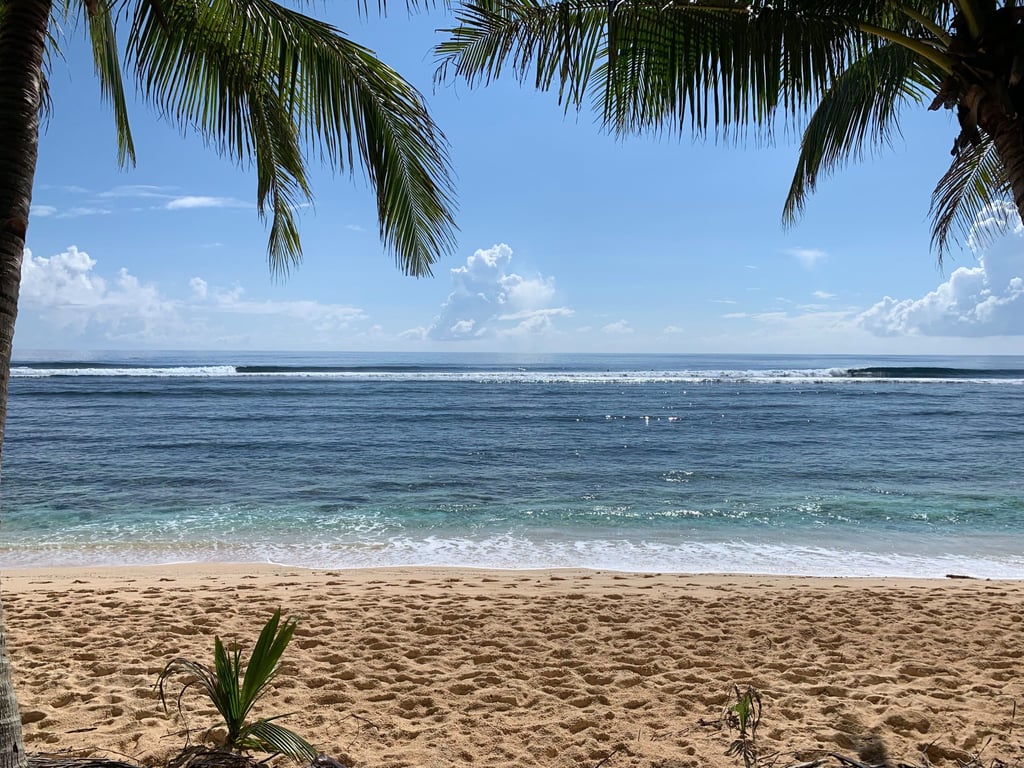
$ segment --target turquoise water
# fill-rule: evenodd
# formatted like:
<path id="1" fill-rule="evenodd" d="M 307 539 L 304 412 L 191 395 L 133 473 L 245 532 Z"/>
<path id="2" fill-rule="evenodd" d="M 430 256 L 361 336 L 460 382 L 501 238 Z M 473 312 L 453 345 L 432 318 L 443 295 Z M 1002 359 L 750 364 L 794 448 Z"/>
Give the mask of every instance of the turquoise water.
<path id="1" fill-rule="evenodd" d="M 222 560 L 332 567 L 423 564 L 516 568 L 574 566 L 646 571 L 1024 577 L 1024 426 L 1024 358 L 886 358 L 608 355 L 568 356 L 194 354 L 47 355 L 15 359 L 3 467 L 0 566 L 114 564 Z"/>

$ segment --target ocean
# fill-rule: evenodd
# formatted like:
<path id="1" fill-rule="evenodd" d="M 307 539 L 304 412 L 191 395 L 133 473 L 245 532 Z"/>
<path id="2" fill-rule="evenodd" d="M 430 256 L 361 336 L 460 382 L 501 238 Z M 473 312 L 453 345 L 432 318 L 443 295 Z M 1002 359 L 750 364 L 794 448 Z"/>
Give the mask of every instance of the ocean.
<path id="1" fill-rule="evenodd" d="M 204 561 L 267 562 L 318 568 L 419 565 L 507 568 L 576 567 L 653 572 L 1024 578 L 1024 357 L 847 357 L 829 356 L 111 353 L 15 355 L 3 458 L 0 567 L 137 564 Z"/>

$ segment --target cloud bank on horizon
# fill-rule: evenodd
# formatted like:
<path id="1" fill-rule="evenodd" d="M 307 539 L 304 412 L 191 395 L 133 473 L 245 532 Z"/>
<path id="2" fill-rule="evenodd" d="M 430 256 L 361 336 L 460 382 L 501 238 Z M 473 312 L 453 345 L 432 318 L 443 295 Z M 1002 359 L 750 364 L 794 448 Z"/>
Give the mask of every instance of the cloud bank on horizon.
<path id="1" fill-rule="evenodd" d="M 1015 208 L 1008 203 L 996 203 L 981 214 L 975 223 L 968 244 L 978 261 L 977 267 L 958 267 L 946 281 L 921 298 L 898 300 L 887 296 L 860 315 L 856 320 L 861 327 L 879 336 L 917 335 L 955 337 L 1009 336 L 1024 335 L 1024 227 Z"/>
<path id="2" fill-rule="evenodd" d="M 915 351 L 914 341 L 927 338 L 968 340 L 1024 336 L 1024 227 L 1012 205 L 992 205 L 978 220 L 968 243 L 978 265 L 956 269 L 939 285 L 920 297 L 898 298 L 887 296 L 869 306 L 835 308 L 835 292 L 814 290 L 806 302 L 779 296 L 772 307 L 757 306 L 755 294 L 744 300 L 701 297 L 707 305 L 728 304 L 731 311 L 717 318 L 726 325 L 742 323 L 744 331 L 723 332 L 707 341 L 704 348 L 691 348 L 700 332 L 671 314 L 645 323 L 639 308 L 608 306 L 586 310 L 565 303 L 553 275 L 529 274 L 514 264 L 513 248 L 503 242 L 475 251 L 449 272 L 450 288 L 441 303 L 413 308 L 423 322 L 396 327 L 394 318 L 375 316 L 373 307 L 308 300 L 251 299 L 240 285 L 219 286 L 196 274 L 179 286 L 160 286 L 121 269 L 111 273 L 100 270 L 100 260 L 74 246 L 48 257 L 25 251 L 18 342 L 22 347 L 101 348 L 105 346 L 216 349 L 372 349 L 514 351 L 768 351 L 765 341 L 790 341 L 788 351 L 823 351 L 800 346 L 820 337 L 828 346 L 846 338 L 851 351 L 871 339 L 879 340 L 879 352 L 892 340 L 908 345 L 893 351 Z M 824 252 L 803 248 L 791 253 L 805 269 L 818 268 L 827 261 Z M 730 339 L 749 342 L 749 348 L 724 349 Z"/>
<path id="3" fill-rule="evenodd" d="M 145 283 L 122 267 L 112 281 L 96 273 L 97 260 L 72 245 L 67 250 L 50 257 L 34 256 L 28 248 L 24 253 L 20 302 L 23 312 L 34 314 L 69 347 L 83 339 L 183 348 L 212 340 L 229 345 L 245 340 L 244 327 L 263 322 L 270 327 L 249 336 L 278 340 L 297 333 L 326 342 L 357 327 L 367 318 L 365 311 L 357 307 L 308 301 L 261 301 L 246 299 L 242 287 L 212 288 L 201 276 L 188 280 L 189 295 L 184 298 L 169 298 L 154 283 Z"/>

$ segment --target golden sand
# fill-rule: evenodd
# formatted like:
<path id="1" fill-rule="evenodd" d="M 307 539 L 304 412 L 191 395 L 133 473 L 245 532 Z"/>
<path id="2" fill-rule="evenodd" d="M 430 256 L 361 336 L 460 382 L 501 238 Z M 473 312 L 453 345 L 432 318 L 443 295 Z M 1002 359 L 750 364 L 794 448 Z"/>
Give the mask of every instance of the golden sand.
<path id="1" fill-rule="evenodd" d="M 1024 585 L 1016 582 L 875 580 L 625 574 L 585 571 L 496 572 L 448 569 L 313 571 L 285 567 L 192 565 L 148 568 L 8 571 L 1 574 L 6 626 L 29 751 L 72 751 L 156 762 L 182 747 L 181 721 L 162 712 L 153 685 L 164 664 L 175 656 L 210 661 L 214 634 L 251 646 L 262 624 L 278 606 L 301 621 L 278 682 L 256 714 L 294 713 L 283 722 L 346 764 L 378 768 L 453 766 L 635 767 L 736 766 L 739 760 L 724 754 L 734 734 L 719 724 L 733 683 L 755 685 L 763 696 L 762 752 L 780 752 L 778 767 L 833 751 L 874 763 L 889 760 L 951 766 L 977 752 L 1009 762 L 1023 757 L 1024 705 Z M 209 709 L 192 709 L 190 726 L 213 723 Z"/>

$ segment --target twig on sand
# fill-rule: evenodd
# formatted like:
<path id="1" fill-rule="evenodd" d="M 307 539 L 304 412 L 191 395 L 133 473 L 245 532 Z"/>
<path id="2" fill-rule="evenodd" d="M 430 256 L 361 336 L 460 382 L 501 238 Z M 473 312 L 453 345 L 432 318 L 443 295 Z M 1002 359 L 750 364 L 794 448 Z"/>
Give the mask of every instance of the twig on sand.
<path id="1" fill-rule="evenodd" d="M 346 747 L 346 752 L 356 743 L 364 729 L 367 727 L 373 728 L 379 732 L 380 728 L 376 723 L 363 716 L 353 713 L 349 713 L 344 719 L 354 718 L 364 723 L 358 729 L 354 738 Z"/>
<path id="2" fill-rule="evenodd" d="M 28 756 L 28 763 L 30 768 L 137 768 L 137 764 L 133 762 L 101 758 L 87 758 L 63 756 L 33 754 Z"/>
<path id="3" fill-rule="evenodd" d="M 829 753 L 831 757 L 833 757 L 838 760 L 841 764 L 850 768 L 886 768 L 885 764 L 877 765 L 870 764 L 836 753 Z"/>
<path id="4" fill-rule="evenodd" d="M 605 757 L 598 762 L 593 768 L 599 768 L 603 765 L 614 756 L 622 750 L 617 747 L 610 753 Z"/>

